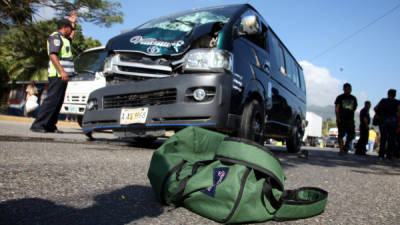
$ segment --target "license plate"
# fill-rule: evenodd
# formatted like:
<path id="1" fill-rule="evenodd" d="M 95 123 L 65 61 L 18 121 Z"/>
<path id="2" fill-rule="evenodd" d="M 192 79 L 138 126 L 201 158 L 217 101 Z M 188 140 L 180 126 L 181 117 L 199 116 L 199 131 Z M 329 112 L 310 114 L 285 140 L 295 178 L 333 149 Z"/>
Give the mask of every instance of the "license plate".
<path id="1" fill-rule="evenodd" d="M 142 123 L 142 124 L 146 122 L 146 120 L 148 112 L 148 108 L 137 108 L 133 109 L 121 109 L 120 124 L 129 124 Z"/>

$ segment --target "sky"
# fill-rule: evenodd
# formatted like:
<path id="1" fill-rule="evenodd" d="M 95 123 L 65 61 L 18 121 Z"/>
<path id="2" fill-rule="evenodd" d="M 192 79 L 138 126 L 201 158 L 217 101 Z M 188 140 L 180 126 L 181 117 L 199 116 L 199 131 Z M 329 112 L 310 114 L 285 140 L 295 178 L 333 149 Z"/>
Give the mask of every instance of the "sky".
<path id="1" fill-rule="evenodd" d="M 305 75 L 307 90 L 308 105 L 326 106 L 333 105 L 336 96 L 342 93 L 342 85 L 348 81 L 353 87 L 353 94 L 358 100 L 359 109 L 363 107 L 365 101 L 369 99 L 374 107 L 380 99 L 386 97 L 388 89 L 393 88 L 397 90 L 397 98 L 400 94 L 400 0 L 304 0 L 300 1 L 292 0 L 252 0 L 248 1 L 206 0 L 178 0 L 174 1 L 156 0 L 139 1 L 135 0 L 120 0 L 122 10 L 124 14 L 124 23 L 116 24 L 109 28 L 87 23 L 80 21 L 84 35 L 101 41 L 104 46 L 111 37 L 118 35 L 120 31 L 133 28 L 155 18 L 190 9 L 232 4 L 249 3 L 260 13 L 303 67 Z"/>

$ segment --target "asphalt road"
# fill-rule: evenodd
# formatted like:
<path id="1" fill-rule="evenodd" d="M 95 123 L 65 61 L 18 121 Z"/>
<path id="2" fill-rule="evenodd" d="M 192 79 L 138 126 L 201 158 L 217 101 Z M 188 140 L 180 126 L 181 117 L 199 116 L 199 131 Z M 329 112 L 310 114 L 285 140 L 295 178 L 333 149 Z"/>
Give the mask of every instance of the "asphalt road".
<path id="1" fill-rule="evenodd" d="M 201 217 L 183 208 L 166 207 L 159 204 L 155 198 L 150 184 L 147 178 L 147 171 L 153 151 L 162 144 L 162 139 L 153 144 L 145 145 L 119 140 L 109 133 L 94 134 L 96 141 L 88 141 L 77 126 L 66 124 L 58 125 L 65 134 L 38 134 L 29 131 L 30 121 L 0 120 L 0 224 L 72 224 L 93 225 L 148 224 L 216 224 L 212 221 Z M 324 214 L 311 218 L 286 222 L 265 222 L 267 224 L 400 224 L 400 162 L 379 162 L 376 155 L 362 157 L 353 155 L 339 157 L 336 149 L 303 148 L 309 151 L 308 159 L 299 158 L 297 154 L 288 154 L 279 147 L 270 146 L 282 162 L 287 177 L 285 189 L 292 189 L 304 186 L 321 187 L 329 192 L 328 204 Z"/>

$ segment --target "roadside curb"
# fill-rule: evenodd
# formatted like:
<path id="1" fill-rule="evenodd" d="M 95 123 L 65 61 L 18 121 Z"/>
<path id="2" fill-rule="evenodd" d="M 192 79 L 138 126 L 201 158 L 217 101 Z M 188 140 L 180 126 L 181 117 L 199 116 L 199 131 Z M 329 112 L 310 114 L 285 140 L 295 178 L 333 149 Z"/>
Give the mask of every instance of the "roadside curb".
<path id="1" fill-rule="evenodd" d="M 33 123 L 34 119 L 35 118 L 27 117 L 12 116 L 6 115 L 0 115 L 0 120 L 11 121 L 20 122 Z M 58 121 L 57 124 L 58 125 L 70 127 L 80 128 L 79 124 L 76 122 L 72 122 Z"/>

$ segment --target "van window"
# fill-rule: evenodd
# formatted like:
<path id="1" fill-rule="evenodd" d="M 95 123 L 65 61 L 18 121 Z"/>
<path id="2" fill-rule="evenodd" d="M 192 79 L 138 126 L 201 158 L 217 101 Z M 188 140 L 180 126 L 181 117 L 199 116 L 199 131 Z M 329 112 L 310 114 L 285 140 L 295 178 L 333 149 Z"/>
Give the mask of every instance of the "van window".
<path id="1" fill-rule="evenodd" d="M 299 68 L 300 82 L 301 88 L 304 92 L 306 91 L 306 87 L 305 83 L 304 76 L 302 68 Z"/>
<path id="2" fill-rule="evenodd" d="M 296 65 L 295 81 L 296 86 L 299 88 L 300 88 L 300 78 L 299 75 L 300 77 L 299 73 L 299 69 Z"/>
<path id="3" fill-rule="evenodd" d="M 300 88 L 301 84 L 300 85 L 300 80 L 299 75 L 300 77 L 299 73 L 299 69 L 296 65 L 295 68 L 296 69 L 295 72 L 295 83 L 298 88 Z"/>
<path id="4" fill-rule="evenodd" d="M 102 71 L 103 69 L 104 61 L 107 55 L 107 53 L 108 52 L 100 50 L 102 51 L 95 51 L 85 52 L 78 56 L 76 60 L 75 61 L 75 65 L 74 65 L 76 73 L 77 72 L 90 71 L 96 72 L 98 71 Z"/>
<path id="5" fill-rule="evenodd" d="M 297 69 L 297 68 L 296 64 L 294 60 L 286 50 L 285 52 L 286 69 L 287 77 L 294 83 L 296 83 L 296 74 L 298 74 Z"/>
<path id="6" fill-rule="evenodd" d="M 263 24 L 262 25 L 262 34 L 258 35 L 247 35 L 246 38 L 247 39 L 261 48 L 267 50 L 266 47 L 266 40 L 265 42 L 266 34 L 267 27 Z"/>
<path id="7" fill-rule="evenodd" d="M 281 73 L 286 75 L 286 69 L 284 57 L 283 53 L 283 49 L 280 44 L 278 40 L 274 35 L 270 35 L 271 39 L 271 48 L 274 59 L 275 57 L 277 67 L 276 69 L 281 72 Z"/>

